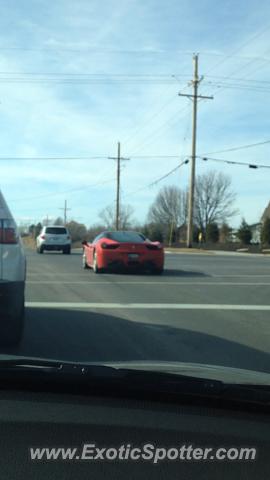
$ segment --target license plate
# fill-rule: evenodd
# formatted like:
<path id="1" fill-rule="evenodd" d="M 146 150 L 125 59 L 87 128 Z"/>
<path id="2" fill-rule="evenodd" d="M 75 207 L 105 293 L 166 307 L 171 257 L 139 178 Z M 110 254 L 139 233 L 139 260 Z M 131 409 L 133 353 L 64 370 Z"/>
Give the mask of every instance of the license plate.
<path id="1" fill-rule="evenodd" d="M 134 259 L 138 259 L 139 257 L 139 255 L 138 254 L 130 253 L 132 254 L 128 254 L 128 258 L 134 260 Z"/>

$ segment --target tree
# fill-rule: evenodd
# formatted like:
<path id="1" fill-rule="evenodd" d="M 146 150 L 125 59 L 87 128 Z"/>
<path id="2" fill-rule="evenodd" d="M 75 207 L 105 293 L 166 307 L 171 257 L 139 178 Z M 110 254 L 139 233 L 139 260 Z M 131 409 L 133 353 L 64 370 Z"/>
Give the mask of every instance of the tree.
<path id="1" fill-rule="evenodd" d="M 232 228 L 225 222 L 221 225 L 220 230 L 219 241 L 222 243 L 227 243 L 231 241 L 232 237 Z"/>
<path id="2" fill-rule="evenodd" d="M 180 226 L 186 223 L 187 215 L 187 193 L 174 186 L 164 186 L 159 192 L 149 210 L 148 215 L 149 223 L 158 225 L 160 230 L 162 226 L 163 233 L 163 237 L 169 240 L 172 236 L 172 240 L 175 240 L 177 230 Z"/>
<path id="3" fill-rule="evenodd" d="M 269 245 L 270 243 L 270 217 L 266 217 L 263 222 L 261 232 L 261 243 L 264 245 Z"/>
<path id="4" fill-rule="evenodd" d="M 85 240 L 87 239 L 87 230 L 85 225 L 72 220 L 66 224 L 66 226 L 70 234 L 71 238 L 73 242 Z"/>
<path id="5" fill-rule="evenodd" d="M 32 238 L 36 237 L 35 236 L 35 224 L 31 224 L 29 227 L 28 231 Z"/>
<path id="6" fill-rule="evenodd" d="M 102 232 L 106 230 L 106 227 L 102 224 L 95 224 L 91 226 L 90 226 L 87 231 L 87 238 L 89 241 L 93 241 L 97 235 L 98 235 Z"/>
<path id="7" fill-rule="evenodd" d="M 142 229 L 142 232 L 148 239 L 152 241 L 156 241 L 163 242 L 164 239 L 163 234 L 163 229 L 162 225 L 154 223 L 148 223 L 150 224 L 146 224 Z"/>
<path id="8" fill-rule="evenodd" d="M 193 236 L 193 242 L 198 243 L 199 241 L 199 236 L 200 230 L 197 225 L 193 225 L 193 233 L 192 238 Z"/>
<path id="9" fill-rule="evenodd" d="M 219 228 L 217 223 L 215 222 L 211 222 L 213 223 L 209 223 L 206 227 L 206 241 L 208 242 L 217 243 L 219 240 Z"/>
<path id="10" fill-rule="evenodd" d="M 245 220 L 246 219 L 242 219 L 242 221 L 239 230 L 238 228 L 237 236 L 241 242 L 241 243 L 245 245 L 249 245 L 251 241 L 252 237 L 252 232 L 250 227 Z"/>
<path id="11" fill-rule="evenodd" d="M 42 229 L 42 225 L 40 222 L 36 224 L 34 228 L 34 235 L 36 239 L 37 237 L 40 233 Z"/>
<path id="12" fill-rule="evenodd" d="M 53 223 L 53 225 L 59 225 L 57 226 L 64 225 L 64 221 L 63 221 L 62 217 L 57 217 Z"/>
<path id="13" fill-rule="evenodd" d="M 132 206 L 128 205 L 120 205 L 119 226 L 120 230 L 126 230 L 132 228 L 134 210 Z M 116 223 L 116 214 L 114 206 L 107 206 L 99 213 L 99 217 L 100 217 L 104 224 L 106 229 L 115 229 Z"/>
<path id="14" fill-rule="evenodd" d="M 208 173 L 198 176 L 196 182 L 194 205 L 194 220 L 204 234 L 205 234 L 207 225 L 212 223 L 224 221 L 236 214 L 237 210 L 233 209 L 233 205 L 235 201 L 236 195 L 231 189 L 231 178 L 221 172 L 211 171 Z"/>

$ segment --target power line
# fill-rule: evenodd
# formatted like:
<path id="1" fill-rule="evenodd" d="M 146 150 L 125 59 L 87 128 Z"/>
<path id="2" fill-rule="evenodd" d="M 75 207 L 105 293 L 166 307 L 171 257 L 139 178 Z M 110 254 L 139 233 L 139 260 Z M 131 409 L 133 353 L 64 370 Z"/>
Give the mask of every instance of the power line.
<path id="1" fill-rule="evenodd" d="M 270 140 L 249 144 L 243 145 L 236 147 L 229 148 L 221 150 L 208 152 L 206 152 L 202 155 L 210 155 L 218 153 L 224 153 L 229 152 L 236 151 L 244 149 L 252 148 L 254 147 L 263 145 L 268 144 L 270 143 Z"/>
<path id="2" fill-rule="evenodd" d="M 251 85 L 226 83 L 205 82 L 217 89 L 236 89 L 246 91 L 251 91 L 261 93 L 269 93 L 270 91 L 270 85 L 267 89 L 267 87 Z"/>
<path id="3" fill-rule="evenodd" d="M 177 166 L 161 177 L 154 181 L 150 184 L 149 183 L 149 187 L 155 186 L 157 184 L 161 181 L 168 177 L 169 176 L 176 171 L 185 164 L 189 163 L 189 161 L 187 158 L 186 160 L 181 163 L 181 164 Z"/>
<path id="4" fill-rule="evenodd" d="M 130 139 L 131 141 L 142 129 L 146 125 L 153 121 L 153 120 L 169 106 L 170 106 L 175 99 L 176 95 L 175 94 L 159 108 L 154 114 L 150 116 L 141 124 L 133 131 L 133 133 L 124 139 L 123 143 L 130 143 Z"/>
<path id="5" fill-rule="evenodd" d="M 206 76 L 208 74 L 224 63 L 232 57 L 236 55 L 234 54 L 240 51 L 263 34 L 270 29 L 270 25 L 267 25 L 267 27 L 265 27 L 261 30 L 260 30 L 254 35 L 241 45 L 235 49 L 229 54 L 225 56 L 225 58 L 218 62 L 213 66 L 206 72 Z"/>
<path id="6" fill-rule="evenodd" d="M 143 55 L 141 54 L 150 55 L 159 55 L 171 53 L 180 53 L 184 55 L 190 55 L 192 52 L 184 50 L 179 50 L 172 52 L 172 49 L 138 49 L 128 50 L 120 49 L 104 48 L 88 46 L 75 48 L 71 48 L 54 45 L 50 47 L 32 47 L 10 46 L 4 46 L 0 47 L 0 51 L 25 51 L 48 52 L 52 53 L 61 52 L 88 53 L 90 52 L 106 54 L 126 54 Z"/>
<path id="7" fill-rule="evenodd" d="M 230 74 L 224 77 L 224 80 L 234 81 L 234 74 L 238 72 L 239 70 L 243 71 L 243 69 L 245 69 L 253 63 L 257 61 L 257 59 L 254 59 L 247 63 L 244 67 L 240 67 L 235 70 Z M 257 73 L 259 69 L 265 67 L 266 64 L 269 63 L 270 59 L 264 61 L 263 65 L 262 65 L 258 67 L 258 66 L 254 69 L 249 72 L 249 76 L 251 73 L 252 75 L 254 71 Z M 218 85 L 215 91 L 220 92 L 221 90 L 230 88 L 225 84 L 222 86 Z M 246 77 L 242 77 L 241 79 L 237 79 L 241 81 L 243 81 L 242 82 L 247 80 Z"/>
<path id="8" fill-rule="evenodd" d="M 183 156 L 179 155 L 134 155 L 130 158 L 137 159 L 154 158 L 162 158 L 160 159 L 167 158 L 180 158 Z"/>
<path id="9" fill-rule="evenodd" d="M 32 157 L 34 156 L 29 157 L 25 157 L 25 156 L 21 157 L 17 156 L 11 157 L 13 156 L 0 156 L 0 161 L 3 160 L 15 160 L 13 161 L 20 160 L 24 160 L 28 161 L 37 160 L 45 161 L 50 160 L 91 160 L 108 159 L 108 156 L 103 155 L 105 156 L 74 156 L 72 157 L 66 156 L 38 157 Z"/>
<path id="10" fill-rule="evenodd" d="M 219 159 L 210 157 L 204 157 L 198 156 L 196 157 L 204 161 L 208 161 L 208 160 L 216 162 L 227 163 L 225 164 L 235 165 L 246 166 L 250 168 L 255 169 L 263 168 L 270 169 L 270 165 L 253 164 L 249 163 L 242 162 L 236 161 L 227 160 L 223 159 Z"/>
<path id="11" fill-rule="evenodd" d="M 58 160 L 93 160 L 108 159 L 108 154 L 105 154 L 101 156 L 75 156 L 71 157 L 67 156 L 43 156 L 39 157 L 37 156 L 33 157 L 17 156 L 0 156 L 0 160 L 10 160 L 33 161 L 39 160 L 43 161 Z M 246 144 L 216 151 L 206 152 L 200 155 L 209 155 L 219 153 L 223 153 L 256 147 L 270 143 L 270 139 L 250 144 Z M 164 154 L 160 154 L 138 155 L 129 155 L 129 158 L 137 159 L 141 159 L 168 158 L 181 158 L 183 155 L 176 154 L 172 155 Z M 166 125 L 166 121 L 162 126 Z M 176 117 L 174 115 L 172 118 Z M 189 156 L 188 154 L 185 156 Z"/>
<path id="12" fill-rule="evenodd" d="M 158 183 L 166 178 L 175 172 L 184 165 L 190 162 L 189 161 L 188 158 L 181 163 L 165 174 L 163 176 L 156 179 L 150 183 L 136 190 L 131 192 L 127 192 L 124 196 L 125 197 L 131 195 L 152 187 L 158 184 Z"/>
<path id="13" fill-rule="evenodd" d="M 137 150 L 135 147 L 134 154 L 130 155 L 132 156 L 143 149 L 142 148 L 151 144 L 158 134 L 163 131 L 163 133 L 167 131 L 170 127 L 176 124 L 181 120 L 186 117 L 186 115 L 189 114 L 189 110 L 190 106 L 188 104 L 186 107 L 177 112 L 168 119 L 160 126 L 151 133 L 145 137 L 137 148 Z M 183 113 L 184 112 L 187 111 L 187 112 L 188 113 L 182 117 L 179 117 L 179 113 Z"/>
<path id="14" fill-rule="evenodd" d="M 116 77 L 123 78 L 139 78 L 143 77 L 160 78 L 158 77 L 165 78 L 170 78 L 175 75 L 185 77 L 189 77 L 189 74 L 177 73 L 179 74 L 163 73 L 159 74 L 155 73 L 109 73 L 111 72 L 105 73 L 92 73 L 66 72 L 20 72 L 0 71 L 0 75 L 4 75 L 37 76 L 84 76 L 106 78 Z"/>
<path id="15" fill-rule="evenodd" d="M 251 83 L 268 84 L 270 84 L 270 81 L 268 80 L 259 80 L 247 78 L 243 78 L 233 77 L 233 80 L 237 82 L 237 81 Z M 227 78 L 227 76 L 211 76 L 205 75 L 204 78 L 210 78 L 218 80 L 226 80 Z M 270 61 L 270 59 L 266 60 L 269 61 Z"/>
<path id="16" fill-rule="evenodd" d="M 110 179 L 90 185 L 86 186 L 88 187 L 83 187 L 75 188 L 63 191 L 46 194 L 37 196 L 22 198 L 16 199 L 12 199 L 12 201 L 21 202 L 25 201 L 29 201 L 41 199 L 65 194 L 70 193 L 78 192 L 81 191 L 88 190 L 95 187 L 114 182 L 115 180 L 111 178 Z"/>

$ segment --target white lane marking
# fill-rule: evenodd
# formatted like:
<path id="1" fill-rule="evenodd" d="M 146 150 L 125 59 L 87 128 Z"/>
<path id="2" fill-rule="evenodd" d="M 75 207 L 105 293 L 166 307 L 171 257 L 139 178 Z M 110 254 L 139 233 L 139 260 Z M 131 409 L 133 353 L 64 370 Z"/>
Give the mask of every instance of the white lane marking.
<path id="1" fill-rule="evenodd" d="M 187 273 L 191 278 L 193 273 L 195 277 L 198 276 L 198 273 L 209 277 L 218 278 L 270 278 L 270 274 L 223 274 L 225 275 L 210 273 L 212 272 L 201 272 L 189 270 L 190 271 L 183 271 L 182 275 L 185 277 Z M 73 277 L 79 277 L 88 278 L 87 274 L 79 273 L 46 273 L 42 272 L 42 278 L 49 277 L 57 278 L 58 276 Z M 41 275 L 40 273 L 27 273 L 27 277 L 36 277 L 36 276 L 40 277 Z M 110 278 L 112 279 L 116 277 L 112 274 L 102 274 L 102 278 Z M 180 275 L 181 277 L 181 270 L 175 270 Z M 166 278 L 166 269 L 162 278 Z"/>
<path id="2" fill-rule="evenodd" d="M 206 273 L 212 277 L 217 278 L 253 278 L 270 277 L 270 274 L 233 274 L 215 275 L 217 274 Z M 193 272 L 188 272 L 191 273 Z M 196 273 L 195 271 L 194 273 Z"/>
<path id="3" fill-rule="evenodd" d="M 37 308 L 73 309 L 105 309 L 109 310 L 116 309 L 154 309 L 177 310 L 222 310 L 265 311 L 270 311 L 270 305 L 253 305 L 207 304 L 195 304 L 149 303 L 92 303 L 70 302 L 26 302 L 26 307 Z"/>
<path id="4" fill-rule="evenodd" d="M 270 282 L 258 282 L 254 283 L 250 282 L 193 282 L 192 280 L 188 282 L 166 282 L 158 281 L 154 282 L 150 281 L 146 282 L 124 281 L 111 282 L 111 283 L 99 281 L 42 281 L 28 281 L 25 283 L 30 284 L 38 285 L 47 284 L 72 285 L 76 285 L 76 284 L 88 286 L 89 285 L 100 285 L 104 286 L 125 285 L 161 285 L 165 286 L 168 285 L 175 286 L 182 285 L 186 286 L 190 285 L 195 286 L 270 286 Z"/>

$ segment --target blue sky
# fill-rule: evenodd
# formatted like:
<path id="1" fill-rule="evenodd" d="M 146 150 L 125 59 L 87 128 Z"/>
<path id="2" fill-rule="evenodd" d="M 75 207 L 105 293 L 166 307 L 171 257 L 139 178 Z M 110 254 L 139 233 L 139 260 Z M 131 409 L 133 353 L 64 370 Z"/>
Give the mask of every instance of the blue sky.
<path id="1" fill-rule="evenodd" d="M 186 188 L 189 177 L 188 164 L 156 186 L 131 194 L 178 165 L 179 159 L 158 157 L 162 155 L 179 156 L 183 159 L 190 154 L 191 132 L 191 103 L 187 98 L 177 96 L 179 91 L 189 92 L 188 82 L 192 77 L 192 53 L 199 52 L 199 73 L 205 77 L 200 86 L 200 93 L 214 96 L 214 100 L 199 102 L 197 154 L 220 150 L 270 139 L 269 90 L 270 74 L 270 6 L 268 2 L 242 1 L 121 0 L 91 1 L 57 0 L 53 2 L 14 0 L 0 3 L 0 186 L 18 222 L 40 221 L 47 215 L 51 218 L 57 217 L 66 199 L 70 208 L 69 217 L 89 225 L 98 221 L 99 210 L 115 202 L 115 162 L 107 157 L 116 155 L 117 141 L 121 141 L 123 155 L 131 159 L 122 166 L 121 200 L 134 206 L 137 221 L 145 220 L 149 206 L 162 186 L 171 184 Z M 231 221 L 236 227 L 243 215 L 249 223 L 257 222 L 270 199 L 269 181 L 270 169 L 253 170 L 243 167 L 197 160 L 197 174 L 216 168 L 232 176 L 233 189 L 237 192 L 236 206 L 240 213 Z M 270 144 L 254 148 L 219 154 L 217 158 L 270 165 Z M 86 157 L 73 160 L 42 160 L 37 157 Z M 4 157 L 27 157 L 25 160 L 5 160 Z M 223 82 L 234 82 L 234 88 L 227 88 Z M 243 81 L 250 85 L 251 89 L 243 88 Z"/>

